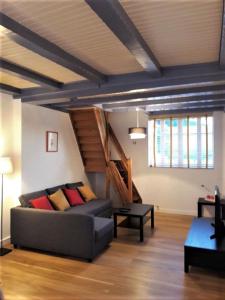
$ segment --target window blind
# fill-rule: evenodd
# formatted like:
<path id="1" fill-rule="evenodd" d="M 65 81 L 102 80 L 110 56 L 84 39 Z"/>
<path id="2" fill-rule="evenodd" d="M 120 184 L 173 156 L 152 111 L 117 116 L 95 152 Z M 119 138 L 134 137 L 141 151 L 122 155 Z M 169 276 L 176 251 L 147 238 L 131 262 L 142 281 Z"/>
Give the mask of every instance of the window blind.
<path id="1" fill-rule="evenodd" d="M 151 119 L 148 123 L 148 141 L 149 165 L 153 167 L 165 167 L 198 168 L 213 168 L 214 166 L 213 117 L 212 115 L 206 115 L 202 116 L 193 116 L 171 117 Z"/>

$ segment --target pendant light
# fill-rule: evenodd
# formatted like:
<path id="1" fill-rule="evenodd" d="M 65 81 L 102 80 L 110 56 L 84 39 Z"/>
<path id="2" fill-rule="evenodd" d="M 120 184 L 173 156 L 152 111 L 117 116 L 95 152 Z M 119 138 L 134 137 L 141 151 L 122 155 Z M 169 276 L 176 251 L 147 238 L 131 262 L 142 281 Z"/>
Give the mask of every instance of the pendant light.
<path id="1" fill-rule="evenodd" d="M 146 136 L 146 127 L 139 127 L 139 108 L 136 108 L 137 118 L 137 127 L 135 127 L 129 128 L 128 134 L 129 132 L 130 139 L 144 139 Z"/>

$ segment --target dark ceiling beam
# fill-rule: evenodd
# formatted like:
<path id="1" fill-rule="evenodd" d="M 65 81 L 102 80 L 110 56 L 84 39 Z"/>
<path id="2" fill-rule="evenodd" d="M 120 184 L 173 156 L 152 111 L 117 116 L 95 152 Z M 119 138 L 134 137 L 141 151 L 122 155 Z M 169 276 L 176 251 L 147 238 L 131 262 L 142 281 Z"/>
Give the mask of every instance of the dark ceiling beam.
<path id="1" fill-rule="evenodd" d="M 179 114 L 184 113 L 184 114 L 197 113 L 211 112 L 216 111 L 224 111 L 224 106 L 220 106 L 222 107 L 213 107 L 193 108 L 189 108 L 170 110 L 158 111 L 154 111 L 148 112 L 148 115 L 151 116 L 160 116 L 164 114 L 165 115 Z"/>
<path id="2" fill-rule="evenodd" d="M 86 78 L 99 84 L 106 81 L 106 76 L 93 68 L 72 55 L 62 49 L 55 44 L 42 37 L 9 17 L 4 14 L 0 11 L 0 25 L 1 25 L 11 31 L 9 37 L 19 44 L 44 57 Z"/>
<path id="3" fill-rule="evenodd" d="M 176 76 L 181 78 L 190 76 L 191 77 L 195 77 L 200 75 L 204 76 L 211 75 L 217 75 L 222 72 L 224 72 L 224 70 L 220 70 L 217 60 L 216 62 L 206 63 L 192 64 L 175 66 L 165 67 L 163 70 L 163 76 L 168 77 L 174 76 L 176 73 Z"/>
<path id="4" fill-rule="evenodd" d="M 118 0 L 85 0 L 86 2 L 92 9 L 103 21 L 133 55 L 138 62 L 143 68 L 147 72 L 154 76 L 159 76 L 161 73 L 160 66 L 158 61 L 149 47 L 121 5 Z"/>
<path id="5" fill-rule="evenodd" d="M 218 89 L 216 89 L 217 86 L 211 88 L 209 87 L 205 87 L 189 89 L 181 90 L 156 92 L 140 93 L 131 94 L 118 96 L 107 97 L 103 97 L 79 99 L 74 100 L 73 103 L 79 106 L 89 106 L 98 104 L 102 104 L 106 106 L 112 107 L 117 107 L 120 105 L 125 105 L 129 103 L 138 103 L 138 101 L 154 101 L 155 98 L 160 99 L 167 101 L 167 99 L 175 98 L 179 99 L 186 98 L 203 97 L 210 98 L 211 96 L 216 98 L 218 95 L 225 94 L 225 85 L 221 86 L 218 86 Z"/>
<path id="6" fill-rule="evenodd" d="M 117 103 L 107 104 L 103 104 L 103 108 L 106 109 L 111 109 L 121 107 L 137 107 L 145 105 L 164 104 L 180 103 L 191 102 L 204 101 L 208 101 L 225 100 L 225 93 L 223 94 L 201 95 L 189 96 L 188 98 L 187 94 L 185 97 L 173 97 L 173 95 L 171 95 L 171 97 L 159 99 L 155 98 L 149 99 L 145 99 L 138 101 L 123 102 Z M 77 102 L 70 103 L 69 101 L 69 104 L 74 106 L 74 108 L 77 104 Z M 64 103 L 60 103 L 61 106 Z"/>
<path id="7" fill-rule="evenodd" d="M 187 89 L 188 88 L 174 90 L 160 91 L 141 92 L 128 94 L 124 94 L 112 96 L 104 97 L 87 98 L 77 99 L 73 101 L 83 105 L 87 104 L 85 105 L 106 104 L 113 105 L 113 104 L 117 105 L 118 102 L 124 102 L 125 104 L 129 102 L 132 102 L 138 99 L 144 100 L 144 99 L 148 100 L 148 98 L 155 97 L 169 97 L 174 96 L 187 97 L 191 95 L 189 94 L 196 95 L 206 95 L 207 93 L 214 94 L 221 93 L 225 93 L 225 85 L 220 85 L 222 86 L 202 87 L 191 88 Z"/>
<path id="8" fill-rule="evenodd" d="M 225 96 L 224 99 L 220 101 L 211 101 L 213 100 L 207 101 L 199 101 L 171 103 L 166 103 L 162 104 L 162 103 L 155 104 L 151 103 L 151 104 L 145 102 L 145 104 L 143 104 L 138 108 L 143 108 L 148 112 L 155 111 L 153 112 L 160 111 L 167 111 L 183 109 L 192 109 L 197 108 L 202 109 L 206 108 L 210 108 L 225 107 Z M 71 103 L 71 105 L 65 103 L 65 106 L 60 105 L 60 103 L 57 103 L 53 104 L 46 104 L 42 105 L 42 106 L 53 109 L 58 110 L 65 112 L 69 112 L 67 111 L 75 107 Z M 119 111 L 125 110 L 131 107 L 132 106 L 126 106 L 128 107 L 123 106 L 125 107 L 117 107 L 113 108 L 103 107 L 104 110 L 108 110 Z"/>
<path id="9" fill-rule="evenodd" d="M 151 105 L 147 105 L 146 110 L 148 111 L 167 110 L 182 109 L 199 108 L 220 107 L 225 106 L 225 98 L 224 101 L 219 101 L 207 102 L 201 101 L 203 102 L 197 102 L 183 103 L 169 104 Z"/>
<path id="10" fill-rule="evenodd" d="M 10 62 L 9 61 L 4 59 L 0 59 L 0 68 L 7 72 L 8 73 L 12 74 L 13 76 L 17 75 L 16 76 L 29 81 L 46 86 L 52 87 L 55 88 L 61 88 L 63 85 L 64 84 L 51 78 L 26 68 Z"/>
<path id="11" fill-rule="evenodd" d="M 56 106 L 51 104 L 44 104 L 40 105 L 40 106 L 50 109 L 66 113 L 70 112 L 66 109 L 59 107 Z"/>
<path id="12" fill-rule="evenodd" d="M 11 86 L 6 84 L 0 83 L 0 91 L 1 91 L 8 94 L 12 95 L 16 95 L 14 94 L 20 95 L 21 93 L 21 89 Z"/>
<path id="13" fill-rule="evenodd" d="M 225 71 L 220 70 L 217 63 L 211 63 L 207 64 L 200 64 L 191 66 L 184 66 L 176 68 L 170 67 L 164 69 L 164 76 L 160 78 L 154 78 L 150 79 L 147 73 L 143 72 L 109 76 L 107 82 L 98 87 L 93 83 L 86 81 L 81 81 L 67 84 L 66 83 L 60 91 L 48 91 L 45 89 L 27 89 L 22 91 L 22 101 L 27 102 L 55 99 L 68 97 L 68 98 L 85 96 L 100 95 L 110 93 L 128 92 L 146 89 L 158 91 L 162 90 L 166 90 L 190 88 L 209 85 L 218 85 L 225 82 Z"/>
<path id="14" fill-rule="evenodd" d="M 116 103 L 110 104 L 104 104 L 102 105 L 103 109 L 127 108 L 130 107 L 137 107 L 149 105 L 160 104 L 170 104 L 181 103 L 194 102 L 209 101 L 213 102 L 217 100 L 225 100 L 225 92 L 224 94 L 206 95 L 198 95 L 187 97 L 173 97 L 173 96 L 165 98 L 159 99 L 161 98 L 156 97 L 149 99 L 145 99 L 137 101 L 123 102 Z M 92 106 L 86 103 L 74 101 L 69 101 L 67 102 L 62 102 L 56 103 L 54 104 L 60 107 L 75 108 Z"/>
<path id="15" fill-rule="evenodd" d="M 220 67 L 223 69 L 225 69 L 225 0 L 223 0 L 223 9 L 222 14 L 221 31 L 220 48 L 219 61 Z"/>

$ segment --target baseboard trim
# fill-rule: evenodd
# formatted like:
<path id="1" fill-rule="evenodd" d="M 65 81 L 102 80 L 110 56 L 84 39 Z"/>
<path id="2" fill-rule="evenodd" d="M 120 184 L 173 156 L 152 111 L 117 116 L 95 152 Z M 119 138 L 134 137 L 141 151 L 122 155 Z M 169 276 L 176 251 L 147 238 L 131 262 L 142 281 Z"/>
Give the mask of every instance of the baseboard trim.
<path id="1" fill-rule="evenodd" d="M 3 240 L 3 245 L 11 243 L 11 237 L 9 236 L 4 238 L 3 238 L 2 242 Z"/>
<path id="2" fill-rule="evenodd" d="M 172 209 L 160 208 L 155 210 L 157 211 L 155 212 L 159 212 L 171 214 L 189 215 L 193 216 L 197 216 L 197 212 L 195 211 L 190 211 L 182 210 Z"/>

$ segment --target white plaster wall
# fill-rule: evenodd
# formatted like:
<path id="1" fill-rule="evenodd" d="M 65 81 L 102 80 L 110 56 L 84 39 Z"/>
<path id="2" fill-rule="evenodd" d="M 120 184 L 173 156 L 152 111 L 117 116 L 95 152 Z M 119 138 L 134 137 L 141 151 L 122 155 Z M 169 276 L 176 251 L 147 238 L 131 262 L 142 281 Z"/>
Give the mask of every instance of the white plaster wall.
<path id="1" fill-rule="evenodd" d="M 87 182 L 87 178 L 84 172 L 84 169 L 70 119 L 68 114 L 29 104 L 23 104 L 22 109 L 22 193 L 27 193 L 70 182 L 79 181 Z M 46 131 L 57 131 L 59 139 L 58 152 L 46 152 Z"/>
<path id="2" fill-rule="evenodd" d="M 9 156 L 12 158 L 14 170 L 12 174 L 8 175 L 4 175 L 4 195 L 3 210 L 4 214 L 3 227 L 3 239 L 6 240 L 9 238 L 10 232 L 10 208 L 15 206 L 19 204 L 18 197 L 21 193 L 21 105 L 20 101 L 14 100 L 11 96 L 6 94 L 0 93 L 0 156 Z"/>
<path id="3" fill-rule="evenodd" d="M 119 113 L 110 113 L 110 123 L 127 156 L 132 158 L 133 166 L 133 175 L 134 181 L 143 199 L 143 203 L 151 203 L 157 205 L 161 211 L 174 213 L 189 214 L 195 215 L 197 211 L 196 207 L 196 203 L 199 196 L 203 196 L 207 194 L 199 185 L 204 184 L 213 190 L 215 184 L 218 184 L 221 189 L 225 192 L 225 182 L 222 178 L 225 165 L 223 168 L 223 137 L 225 130 L 225 122 L 224 113 L 216 111 L 214 120 L 215 132 L 215 168 L 212 170 L 197 169 L 199 170 L 189 169 L 161 168 L 152 168 L 148 167 L 147 139 L 143 140 L 139 140 L 135 145 L 128 137 L 128 128 L 135 126 L 136 118 L 136 112 L 123 112 Z M 140 126 L 143 126 L 147 127 L 148 116 L 141 112 L 140 113 Z"/>
<path id="4" fill-rule="evenodd" d="M 23 193 L 31 192 L 67 182 L 80 181 L 88 182 L 87 178 L 84 172 L 83 166 L 77 144 L 68 114 L 63 113 L 32 105 L 26 104 L 21 105 L 20 101 L 13 100 L 11 96 L 4 94 L 0 94 L 0 156 L 9 156 L 13 159 L 14 170 L 13 174 L 4 176 L 4 234 L 4 240 L 8 240 L 10 233 L 10 208 L 19 205 L 18 197 Z M 55 131 L 59 132 L 59 151 L 56 153 L 46 153 L 46 130 Z"/>

